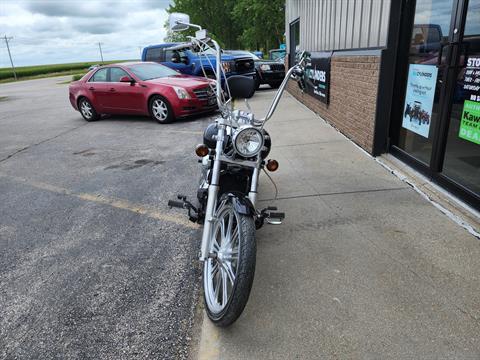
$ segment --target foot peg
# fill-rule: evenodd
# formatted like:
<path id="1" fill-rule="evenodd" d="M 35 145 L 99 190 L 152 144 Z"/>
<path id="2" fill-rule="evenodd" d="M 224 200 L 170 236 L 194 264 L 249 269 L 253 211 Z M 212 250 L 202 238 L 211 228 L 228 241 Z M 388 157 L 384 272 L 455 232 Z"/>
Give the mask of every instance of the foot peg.
<path id="1" fill-rule="evenodd" d="M 188 210 L 188 214 L 189 220 L 196 223 L 199 219 L 198 213 L 198 209 L 190 202 L 186 200 L 186 196 L 182 195 L 177 195 L 177 198 L 182 201 L 169 200 L 167 205 L 171 208 L 174 207 L 179 208 L 186 209 Z"/>
<path id="2" fill-rule="evenodd" d="M 272 212 L 277 210 L 277 207 L 271 207 L 271 206 L 262 210 L 260 216 L 268 223 L 273 225 L 277 225 L 281 224 L 285 217 L 285 213 L 281 212 Z"/>

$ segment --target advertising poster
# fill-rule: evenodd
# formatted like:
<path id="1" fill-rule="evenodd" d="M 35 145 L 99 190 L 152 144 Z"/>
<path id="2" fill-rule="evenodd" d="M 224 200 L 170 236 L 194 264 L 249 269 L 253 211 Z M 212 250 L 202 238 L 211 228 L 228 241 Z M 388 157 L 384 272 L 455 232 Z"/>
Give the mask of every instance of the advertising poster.
<path id="1" fill-rule="evenodd" d="M 403 116 L 402 127 L 428 139 L 429 134 L 437 77 L 437 67 L 433 65 L 410 64 L 409 67 L 407 87 Z"/>
<path id="2" fill-rule="evenodd" d="M 459 133 L 458 135 L 460 138 L 480 145 L 480 57 L 469 57 L 466 63 L 466 67 L 463 79 L 463 98 L 465 99 L 461 117 Z"/>
<path id="3" fill-rule="evenodd" d="M 477 144 L 480 144 L 480 102 L 476 102 L 468 100 L 465 100 L 461 120 L 459 133 L 459 137 Z"/>
<path id="4" fill-rule="evenodd" d="M 312 52 L 310 55 L 310 61 L 307 65 L 305 71 L 306 92 L 312 96 L 327 104 L 329 103 L 330 71 L 331 56 L 333 52 Z"/>

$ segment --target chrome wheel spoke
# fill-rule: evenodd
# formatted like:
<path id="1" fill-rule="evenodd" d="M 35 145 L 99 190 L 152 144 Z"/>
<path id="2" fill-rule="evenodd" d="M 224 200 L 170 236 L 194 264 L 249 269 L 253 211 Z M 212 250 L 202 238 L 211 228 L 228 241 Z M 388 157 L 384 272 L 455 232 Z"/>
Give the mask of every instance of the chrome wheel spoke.
<path id="1" fill-rule="evenodd" d="M 232 285 L 233 286 L 235 279 L 235 275 L 232 268 L 231 263 L 228 261 L 221 264 L 223 265 L 223 269 L 226 274 Z"/>
<path id="2" fill-rule="evenodd" d="M 228 286 L 227 279 L 227 275 L 224 269 L 221 270 L 222 286 L 222 307 L 223 307 L 227 304 L 228 298 L 228 292 L 227 288 Z"/>

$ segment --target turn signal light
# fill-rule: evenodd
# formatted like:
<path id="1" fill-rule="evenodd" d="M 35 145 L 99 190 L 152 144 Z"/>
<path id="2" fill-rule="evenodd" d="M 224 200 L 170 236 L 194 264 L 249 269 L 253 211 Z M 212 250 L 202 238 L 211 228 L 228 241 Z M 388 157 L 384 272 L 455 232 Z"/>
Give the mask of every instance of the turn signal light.
<path id="1" fill-rule="evenodd" d="M 195 151 L 196 155 L 200 157 L 203 157 L 208 155 L 209 153 L 209 148 L 204 144 L 200 144 L 196 146 Z"/>
<path id="2" fill-rule="evenodd" d="M 276 160 L 270 159 L 269 159 L 266 166 L 269 171 L 272 172 L 276 171 L 278 169 L 279 165 L 279 164 Z"/>

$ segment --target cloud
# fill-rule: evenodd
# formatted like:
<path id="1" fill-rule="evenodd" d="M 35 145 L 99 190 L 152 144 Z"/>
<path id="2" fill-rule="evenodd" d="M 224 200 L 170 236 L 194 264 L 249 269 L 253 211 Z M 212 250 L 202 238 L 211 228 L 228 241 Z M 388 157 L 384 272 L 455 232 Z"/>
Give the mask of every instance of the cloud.
<path id="1" fill-rule="evenodd" d="M 81 33 L 96 34 L 106 34 L 115 33 L 118 28 L 119 28 L 120 24 L 112 18 L 111 20 L 94 18 L 93 19 L 83 18 L 73 19 L 70 24 L 73 30 L 77 31 Z"/>
<path id="2" fill-rule="evenodd" d="M 25 2 L 26 9 L 35 14 L 40 14 L 52 17 L 101 17 L 116 15 L 121 8 L 122 2 L 120 1 L 54 1 L 50 0 L 44 1 L 33 0 Z"/>
<path id="3" fill-rule="evenodd" d="M 166 9 L 169 5 L 169 1 L 144 0 L 132 1 L 87 0 L 39 1 L 25 0 L 0 1 L 0 23 L 1 35 L 13 36 L 10 46 L 14 63 L 18 66 L 72 62 L 99 61 L 98 41 L 102 43 L 104 60 L 139 59 L 142 47 L 150 44 L 161 43 L 166 34 L 164 27 L 167 17 Z M 10 67 L 5 44 L 0 43 L 0 67 Z"/>

